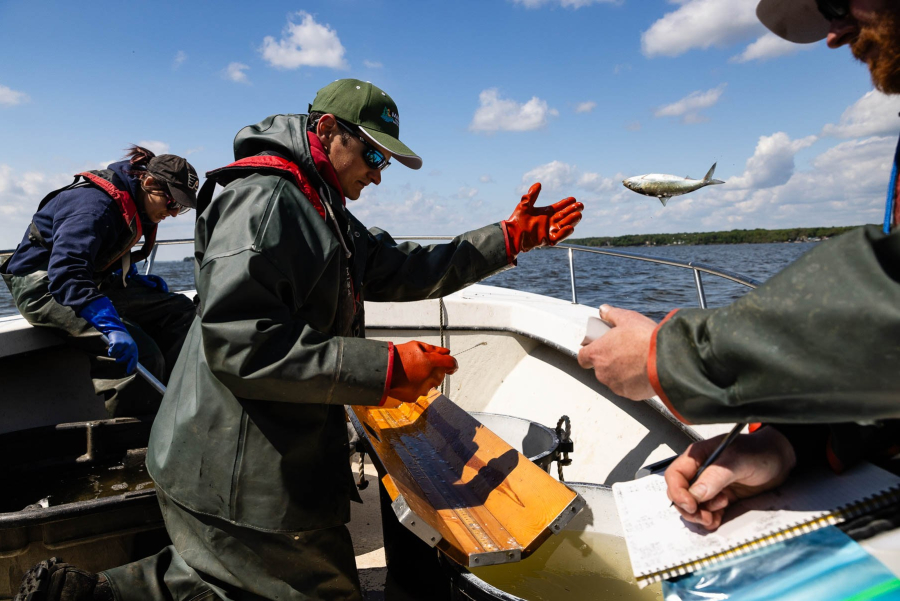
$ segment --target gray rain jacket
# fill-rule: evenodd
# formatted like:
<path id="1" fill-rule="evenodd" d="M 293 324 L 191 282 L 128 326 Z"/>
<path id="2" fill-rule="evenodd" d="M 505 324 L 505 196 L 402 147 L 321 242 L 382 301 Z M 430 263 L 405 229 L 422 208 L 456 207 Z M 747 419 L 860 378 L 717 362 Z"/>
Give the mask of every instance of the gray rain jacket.
<path id="1" fill-rule="evenodd" d="M 505 268 L 510 265 L 503 228 L 497 223 L 459 236 L 447 244 L 424 247 L 409 243 L 397 245 L 385 231 L 368 230 L 343 207 L 343 200 L 316 171 L 307 140 L 305 115 L 276 115 L 238 132 L 234 145 L 236 159 L 271 154 L 296 164 L 320 198 L 321 205 L 305 195 L 291 174 L 264 169 L 221 173 L 219 181 L 228 184 L 197 219 L 195 249 L 195 277 L 201 312 L 190 330 L 152 430 L 147 460 L 148 472 L 169 497 L 190 510 L 260 530 L 288 532 L 332 527 L 348 522 L 352 481 L 343 405 L 378 405 L 387 387 L 390 344 L 357 337 L 363 335 L 362 301 L 408 301 L 442 297 Z"/>

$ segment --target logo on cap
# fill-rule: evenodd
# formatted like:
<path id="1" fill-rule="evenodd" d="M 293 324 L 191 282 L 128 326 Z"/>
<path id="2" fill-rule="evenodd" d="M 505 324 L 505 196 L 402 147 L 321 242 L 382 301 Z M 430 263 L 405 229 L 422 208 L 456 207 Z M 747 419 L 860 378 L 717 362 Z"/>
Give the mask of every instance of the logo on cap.
<path id="1" fill-rule="evenodd" d="M 392 111 L 389 107 L 385 106 L 381 118 L 386 122 L 395 124 L 399 128 L 399 115 L 396 111 Z"/>

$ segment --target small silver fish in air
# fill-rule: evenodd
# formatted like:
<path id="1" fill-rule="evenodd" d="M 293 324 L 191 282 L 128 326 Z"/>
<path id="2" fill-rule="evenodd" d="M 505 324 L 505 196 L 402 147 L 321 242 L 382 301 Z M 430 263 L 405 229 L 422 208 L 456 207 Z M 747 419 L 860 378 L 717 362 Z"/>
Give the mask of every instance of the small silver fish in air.
<path id="1" fill-rule="evenodd" d="M 664 206 L 671 197 L 692 192 L 708 185 L 725 184 L 722 180 L 712 179 L 716 166 L 715 162 L 706 175 L 701 181 L 687 177 L 683 178 L 674 175 L 658 174 L 649 174 L 633 177 L 623 180 L 623 186 L 635 192 L 649 196 L 656 196 Z"/>

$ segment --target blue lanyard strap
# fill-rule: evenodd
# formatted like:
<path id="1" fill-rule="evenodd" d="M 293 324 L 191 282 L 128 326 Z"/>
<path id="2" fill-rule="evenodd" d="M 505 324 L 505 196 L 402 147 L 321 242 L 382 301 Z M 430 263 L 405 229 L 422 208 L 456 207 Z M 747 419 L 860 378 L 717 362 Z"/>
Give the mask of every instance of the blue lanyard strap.
<path id="1" fill-rule="evenodd" d="M 890 234 L 891 230 L 895 202 L 898 173 L 898 164 L 900 164 L 900 142 L 895 153 L 894 162 L 886 202 L 885 214 L 883 230 L 885 234 Z"/>

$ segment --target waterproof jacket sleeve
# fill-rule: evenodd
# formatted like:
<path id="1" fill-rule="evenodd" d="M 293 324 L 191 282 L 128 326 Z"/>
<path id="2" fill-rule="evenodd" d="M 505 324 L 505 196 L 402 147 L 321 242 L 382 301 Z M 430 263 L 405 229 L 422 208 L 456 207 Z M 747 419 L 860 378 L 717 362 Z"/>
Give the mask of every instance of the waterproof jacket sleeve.
<path id="1" fill-rule="evenodd" d="M 863 460 L 883 465 L 897 455 L 900 438 L 900 420 L 881 420 L 873 423 L 789 424 L 783 423 L 766 425 L 777 429 L 789 440 L 795 451 L 798 466 L 827 465 L 838 473 Z"/>
<path id="2" fill-rule="evenodd" d="M 198 246 L 202 249 L 202 259 L 197 272 L 197 284 L 201 302 L 202 351 L 210 371 L 237 397 L 249 399 L 301 403 L 378 405 L 385 390 L 389 357 L 389 343 L 331 335 L 341 280 L 330 279 L 340 247 L 324 221 L 296 187 L 277 176 L 252 175 L 225 189 L 197 223 Z"/>
<path id="3" fill-rule="evenodd" d="M 373 302 L 410 301 L 436 298 L 449 294 L 512 266 L 507 254 L 505 234 L 499 224 L 493 224 L 458 236 L 448 243 L 425 246 L 409 242 L 397 244 L 388 233 L 377 228 L 369 229 L 369 251 L 364 282 L 365 299 Z"/>
<path id="4" fill-rule="evenodd" d="M 900 239 L 900 233 L 885 235 L 871 225 L 822 243 L 759 288 L 726 307 L 713 310 L 687 309 L 674 311 L 657 327 L 648 359 L 648 374 L 657 394 L 678 417 L 688 423 L 750 422 L 827 423 L 866 421 L 900 417 Z"/>

